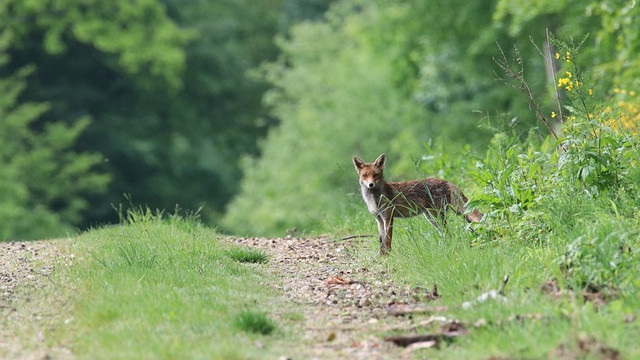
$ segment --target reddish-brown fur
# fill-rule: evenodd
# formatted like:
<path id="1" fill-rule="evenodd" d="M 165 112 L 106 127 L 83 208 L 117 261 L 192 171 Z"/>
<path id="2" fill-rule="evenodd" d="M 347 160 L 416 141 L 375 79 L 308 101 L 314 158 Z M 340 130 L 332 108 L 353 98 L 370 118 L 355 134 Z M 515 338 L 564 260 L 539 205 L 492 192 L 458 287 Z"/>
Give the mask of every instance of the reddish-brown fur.
<path id="1" fill-rule="evenodd" d="M 353 161 L 359 176 L 362 195 L 369 210 L 377 219 L 381 251 L 385 255 L 391 248 L 393 221 L 395 217 L 410 217 L 423 214 L 438 228 L 435 218 L 439 218 L 444 223 L 446 209 L 451 208 L 459 215 L 464 214 L 467 198 L 457 186 L 445 180 L 434 178 L 401 182 L 385 182 L 383 173 L 386 157 L 383 153 L 372 163 L 366 163 L 358 157 L 354 157 Z M 480 221 L 484 215 L 477 210 L 473 210 L 465 215 L 468 222 Z"/>

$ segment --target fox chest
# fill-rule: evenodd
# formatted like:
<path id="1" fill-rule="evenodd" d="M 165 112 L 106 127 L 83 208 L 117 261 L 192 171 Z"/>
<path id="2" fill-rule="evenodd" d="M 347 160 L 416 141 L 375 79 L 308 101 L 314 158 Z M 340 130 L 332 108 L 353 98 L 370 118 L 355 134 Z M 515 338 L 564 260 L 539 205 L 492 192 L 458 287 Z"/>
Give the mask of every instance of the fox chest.
<path id="1" fill-rule="evenodd" d="M 363 198 L 365 202 L 370 213 L 375 215 L 380 212 L 380 207 L 381 199 L 382 195 L 365 188 L 362 188 L 361 190 Z"/>

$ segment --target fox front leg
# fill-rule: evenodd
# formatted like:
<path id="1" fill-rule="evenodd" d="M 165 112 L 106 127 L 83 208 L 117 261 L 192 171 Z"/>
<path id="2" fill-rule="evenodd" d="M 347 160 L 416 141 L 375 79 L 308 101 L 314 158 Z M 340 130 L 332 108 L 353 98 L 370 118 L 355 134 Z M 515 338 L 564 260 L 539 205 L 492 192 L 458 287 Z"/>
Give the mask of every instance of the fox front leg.
<path id="1" fill-rule="evenodd" d="M 379 243 L 381 250 L 381 252 L 384 246 L 386 235 L 386 231 L 383 216 L 379 214 L 375 217 L 377 223 L 379 235 Z"/>
<path id="2" fill-rule="evenodd" d="M 381 253 L 385 255 L 389 253 L 391 249 L 392 236 L 393 228 L 393 220 L 394 220 L 393 216 L 390 215 L 385 218 L 385 226 L 386 230 L 385 237 L 385 241 L 383 245 L 383 247 L 381 247 Z"/>
<path id="3" fill-rule="evenodd" d="M 380 245 L 380 251 L 381 255 L 387 255 L 391 248 L 392 230 L 393 222 L 393 218 L 390 213 L 390 212 L 386 211 L 381 213 L 376 216 L 376 220 L 378 224 L 379 235 Z"/>

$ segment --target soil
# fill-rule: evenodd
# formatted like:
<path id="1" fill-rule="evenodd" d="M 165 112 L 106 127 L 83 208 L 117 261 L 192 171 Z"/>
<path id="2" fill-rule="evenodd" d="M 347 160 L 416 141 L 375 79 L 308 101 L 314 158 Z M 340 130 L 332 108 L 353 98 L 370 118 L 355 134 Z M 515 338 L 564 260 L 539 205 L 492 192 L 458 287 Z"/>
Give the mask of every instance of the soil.
<path id="1" fill-rule="evenodd" d="M 353 261 L 355 248 L 354 241 L 335 241 L 327 237 L 314 238 L 228 238 L 230 242 L 263 250 L 270 255 L 269 270 L 283 282 L 274 285 L 282 290 L 287 301 L 293 305 L 292 310 L 299 310 L 303 315 L 300 344 L 289 354 L 284 354 L 282 359 L 395 359 L 408 357 L 411 350 L 396 345 L 390 341 L 385 341 L 385 336 L 396 332 L 406 333 L 406 329 L 415 328 L 412 316 L 394 316 L 394 310 L 401 308 L 415 308 L 438 297 L 437 289 L 412 288 L 392 281 L 383 266 L 360 267 Z M 361 241 L 376 241 L 371 238 Z"/>
<path id="2" fill-rule="evenodd" d="M 57 268 L 71 265 L 74 257 L 69 250 L 69 240 L 60 239 L 44 241 L 0 243 L 0 359 L 66 359 L 71 357 L 71 352 L 61 343 L 51 339 L 58 330 L 57 326 L 71 321 L 69 310 L 68 299 L 63 298 L 59 289 L 65 284 L 60 284 L 51 276 Z"/>
<path id="3" fill-rule="evenodd" d="M 395 359 L 408 357 L 412 348 L 403 348 L 383 338 L 388 335 L 396 335 L 407 331 L 394 331 L 416 328 L 411 315 L 397 316 L 398 309 L 428 305 L 429 301 L 439 296 L 436 289 L 411 288 L 405 285 L 393 283 L 382 265 L 359 267 L 353 259 L 357 241 L 375 241 L 371 239 L 355 239 L 347 241 L 335 241 L 327 237 L 311 238 L 226 238 L 227 242 L 259 249 L 269 254 L 268 270 L 275 281 L 271 285 L 284 293 L 283 306 L 273 310 L 273 315 L 283 322 L 296 340 L 290 347 L 290 352 L 282 355 L 281 359 Z M 73 321 L 67 300 L 61 297 L 56 290 L 66 285 L 57 283 L 51 275 L 59 267 L 72 265 L 74 258 L 67 239 L 49 241 L 0 243 L 0 358 L 15 359 L 67 359 L 73 357 L 71 351 L 61 344 L 55 326 Z M 415 349 L 431 346 L 426 341 Z"/>

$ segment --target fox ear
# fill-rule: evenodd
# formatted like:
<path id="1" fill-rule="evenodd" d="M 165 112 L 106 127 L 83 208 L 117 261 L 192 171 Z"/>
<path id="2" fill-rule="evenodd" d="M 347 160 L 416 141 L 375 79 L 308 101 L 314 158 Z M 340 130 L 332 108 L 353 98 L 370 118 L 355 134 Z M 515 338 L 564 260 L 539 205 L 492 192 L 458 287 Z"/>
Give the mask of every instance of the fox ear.
<path id="1" fill-rule="evenodd" d="M 355 167 L 357 171 L 361 170 L 364 165 L 365 164 L 363 160 L 356 156 L 353 157 L 353 162 Z"/>
<path id="2" fill-rule="evenodd" d="M 375 160 L 374 165 L 375 166 L 383 169 L 386 162 L 386 155 L 383 153 Z"/>

